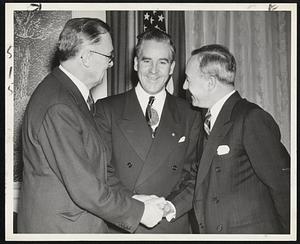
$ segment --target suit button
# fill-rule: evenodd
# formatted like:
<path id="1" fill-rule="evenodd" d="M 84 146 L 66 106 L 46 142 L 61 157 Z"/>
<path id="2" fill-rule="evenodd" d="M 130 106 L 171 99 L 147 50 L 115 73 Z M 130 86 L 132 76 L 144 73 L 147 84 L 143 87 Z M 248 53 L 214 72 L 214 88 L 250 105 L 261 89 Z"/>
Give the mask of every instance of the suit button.
<path id="1" fill-rule="evenodd" d="M 216 197 L 214 197 L 213 200 L 216 204 L 219 203 L 219 199 Z"/>
<path id="2" fill-rule="evenodd" d="M 221 170 L 221 168 L 217 166 L 215 169 L 216 172 L 220 172 Z"/>
<path id="3" fill-rule="evenodd" d="M 176 166 L 178 165 L 173 165 L 172 168 L 172 170 L 176 171 L 178 167 Z"/>
<path id="4" fill-rule="evenodd" d="M 204 227 L 204 226 L 201 222 L 199 225 L 202 230 Z"/>
<path id="5" fill-rule="evenodd" d="M 217 231 L 220 232 L 224 229 L 223 228 L 222 224 L 221 224 L 217 226 Z"/>
<path id="6" fill-rule="evenodd" d="M 133 165 L 131 162 L 128 162 L 127 165 L 130 169 Z"/>

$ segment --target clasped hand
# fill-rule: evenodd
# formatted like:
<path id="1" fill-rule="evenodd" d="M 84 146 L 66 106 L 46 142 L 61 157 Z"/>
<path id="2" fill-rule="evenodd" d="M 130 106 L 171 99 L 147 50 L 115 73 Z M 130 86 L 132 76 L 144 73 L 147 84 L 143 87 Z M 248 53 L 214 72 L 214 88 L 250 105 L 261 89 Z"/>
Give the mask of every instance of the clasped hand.
<path id="1" fill-rule="evenodd" d="M 140 222 L 146 226 L 150 228 L 151 228 L 158 224 L 162 219 L 164 217 L 173 212 L 173 210 L 171 206 L 168 201 L 166 201 L 164 197 L 159 197 L 155 195 L 134 195 L 133 198 L 135 199 L 143 202 L 145 206 L 144 212 Z"/>

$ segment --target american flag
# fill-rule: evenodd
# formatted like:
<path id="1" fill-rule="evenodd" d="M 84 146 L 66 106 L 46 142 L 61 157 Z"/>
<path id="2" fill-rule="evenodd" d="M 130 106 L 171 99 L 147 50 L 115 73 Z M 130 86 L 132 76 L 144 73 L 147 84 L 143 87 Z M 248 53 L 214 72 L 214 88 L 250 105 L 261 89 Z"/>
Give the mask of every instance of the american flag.
<path id="1" fill-rule="evenodd" d="M 155 28 L 165 32 L 166 30 L 166 23 L 165 18 L 164 11 L 143 11 L 143 30 L 145 31 L 151 28 Z"/>

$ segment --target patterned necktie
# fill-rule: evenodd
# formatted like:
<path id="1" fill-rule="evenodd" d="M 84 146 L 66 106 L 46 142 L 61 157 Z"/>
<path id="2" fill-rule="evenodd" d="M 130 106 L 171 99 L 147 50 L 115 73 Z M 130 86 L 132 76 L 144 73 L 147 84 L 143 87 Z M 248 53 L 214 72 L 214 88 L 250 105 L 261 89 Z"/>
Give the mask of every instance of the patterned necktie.
<path id="1" fill-rule="evenodd" d="M 89 93 L 89 95 L 87 99 L 87 102 L 89 106 L 89 108 L 93 116 L 95 115 L 96 111 L 96 109 L 94 101 L 91 93 Z"/>
<path id="2" fill-rule="evenodd" d="M 208 110 L 205 116 L 204 127 L 204 129 L 208 137 L 210 134 L 210 125 L 211 115 L 210 110 Z"/>
<path id="3" fill-rule="evenodd" d="M 159 119 L 158 112 L 153 108 L 152 107 L 153 101 L 154 103 L 155 97 L 150 95 L 148 104 L 147 106 L 145 115 L 146 119 L 146 120 L 148 124 L 152 130 L 152 135 L 153 139 L 155 135 L 155 130 L 153 130 L 153 126 L 157 125 L 159 121 Z"/>

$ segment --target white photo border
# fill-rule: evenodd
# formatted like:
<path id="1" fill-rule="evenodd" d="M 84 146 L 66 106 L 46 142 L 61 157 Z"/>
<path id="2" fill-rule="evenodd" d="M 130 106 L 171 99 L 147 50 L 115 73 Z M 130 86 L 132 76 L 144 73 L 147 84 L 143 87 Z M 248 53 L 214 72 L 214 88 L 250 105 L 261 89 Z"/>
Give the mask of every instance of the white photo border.
<path id="1" fill-rule="evenodd" d="M 296 240 L 297 234 L 297 184 L 296 180 L 297 174 L 297 71 L 297 3 L 249 3 L 245 4 L 231 3 L 214 4 L 212 3 L 155 3 L 155 9 L 153 3 L 46 3 L 41 3 L 42 10 L 59 10 L 82 11 L 97 10 L 101 11 L 116 10 L 165 10 L 182 11 L 189 10 L 198 11 L 207 11 L 211 10 L 216 11 L 291 11 L 291 99 L 291 232 L 289 235 L 245 234 L 241 235 L 235 234 L 220 234 L 222 235 L 202 234 L 27 234 L 13 233 L 13 201 L 14 195 L 13 172 L 13 148 L 14 122 L 13 79 L 14 66 L 13 48 L 14 32 L 13 17 L 14 11 L 23 10 L 35 10 L 35 7 L 28 3 L 6 3 L 5 6 L 5 109 L 5 240 L 10 241 L 80 241 L 84 240 L 95 241 L 115 241 L 120 240 L 124 241 L 129 240 L 135 241 L 139 240 L 184 241 L 202 241 L 206 240 L 213 241 L 219 240 L 226 241 L 232 240 L 263 241 L 288 241 Z"/>

